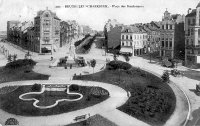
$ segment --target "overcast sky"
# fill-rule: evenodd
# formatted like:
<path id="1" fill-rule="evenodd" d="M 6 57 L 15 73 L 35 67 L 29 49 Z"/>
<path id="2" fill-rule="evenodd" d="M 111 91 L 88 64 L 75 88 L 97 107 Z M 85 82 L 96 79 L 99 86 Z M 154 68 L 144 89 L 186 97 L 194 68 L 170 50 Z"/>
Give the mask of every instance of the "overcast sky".
<path id="1" fill-rule="evenodd" d="M 34 16 L 36 16 L 37 11 L 46 9 L 46 7 L 57 13 L 57 16 L 62 20 L 76 20 L 79 24 L 83 25 L 90 25 L 94 29 L 98 30 L 102 30 L 105 23 L 108 19 L 117 19 L 121 23 L 125 24 L 142 23 L 146 23 L 152 21 L 160 21 L 166 8 L 170 13 L 175 14 L 177 13 L 186 15 L 188 8 L 193 8 L 191 9 L 195 9 L 200 0 L 0 0 L 0 18 L 1 16 L 0 22 L 1 26 L 0 27 L 0 31 L 6 30 L 6 22 L 9 20 L 15 20 L 26 21 L 33 20 Z M 64 5 L 109 5 L 109 8 L 86 8 L 88 7 L 80 8 L 65 8 Z M 134 5 L 145 6 L 140 8 L 116 8 L 110 7 L 113 5 Z M 61 6 L 61 8 L 57 8 L 54 6 Z"/>

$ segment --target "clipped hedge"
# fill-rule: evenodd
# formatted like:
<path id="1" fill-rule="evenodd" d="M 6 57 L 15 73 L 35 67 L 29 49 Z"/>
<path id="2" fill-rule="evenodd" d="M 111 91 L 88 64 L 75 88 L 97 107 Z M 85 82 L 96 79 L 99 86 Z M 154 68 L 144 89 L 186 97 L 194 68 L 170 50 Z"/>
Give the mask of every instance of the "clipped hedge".
<path id="1" fill-rule="evenodd" d="M 18 68 L 24 66 L 28 66 L 26 65 L 32 66 L 36 65 L 36 62 L 31 59 L 19 59 L 17 60 L 6 64 L 5 68 Z"/>
<path id="2" fill-rule="evenodd" d="M 34 92 L 40 92 L 42 88 L 41 84 L 39 84 L 35 83 L 32 87 L 31 90 Z"/>
<path id="3" fill-rule="evenodd" d="M 69 86 L 69 91 L 79 91 L 79 85 L 73 84 Z"/>
<path id="4" fill-rule="evenodd" d="M 83 39 L 79 40 L 74 43 L 75 47 L 79 46 L 83 41 L 89 37 L 91 36 L 88 34 L 86 35 L 85 36 Z"/>
<path id="5" fill-rule="evenodd" d="M 132 68 L 132 66 L 128 63 L 121 61 L 112 61 L 106 64 L 106 69 L 109 70 L 115 70 L 119 69 L 128 70 Z"/>

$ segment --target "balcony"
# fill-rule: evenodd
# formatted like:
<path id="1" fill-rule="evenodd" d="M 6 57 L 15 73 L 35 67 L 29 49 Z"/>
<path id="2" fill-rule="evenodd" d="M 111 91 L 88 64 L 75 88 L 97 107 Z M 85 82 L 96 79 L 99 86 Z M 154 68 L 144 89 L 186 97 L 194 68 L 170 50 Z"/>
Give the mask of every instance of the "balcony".
<path id="1" fill-rule="evenodd" d="M 186 45 L 185 48 L 188 49 L 200 49 L 200 45 Z"/>

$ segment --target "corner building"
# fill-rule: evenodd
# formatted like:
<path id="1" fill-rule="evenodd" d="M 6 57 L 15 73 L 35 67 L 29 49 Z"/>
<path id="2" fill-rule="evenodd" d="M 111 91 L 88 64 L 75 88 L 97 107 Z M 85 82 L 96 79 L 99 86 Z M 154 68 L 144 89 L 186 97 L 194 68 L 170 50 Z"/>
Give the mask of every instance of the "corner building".
<path id="1" fill-rule="evenodd" d="M 34 25 L 35 37 L 35 41 L 33 47 L 35 51 L 36 52 L 44 54 L 47 53 L 53 54 L 52 53 L 57 51 L 57 50 L 60 46 L 60 20 L 56 15 L 56 14 L 51 11 L 47 9 L 43 11 L 39 11 L 34 19 Z"/>

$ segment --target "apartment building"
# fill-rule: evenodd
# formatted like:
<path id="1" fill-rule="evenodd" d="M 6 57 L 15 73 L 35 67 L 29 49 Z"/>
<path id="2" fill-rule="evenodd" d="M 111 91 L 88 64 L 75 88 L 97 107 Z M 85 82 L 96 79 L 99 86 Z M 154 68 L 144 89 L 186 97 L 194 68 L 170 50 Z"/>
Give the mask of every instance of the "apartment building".
<path id="1" fill-rule="evenodd" d="M 60 20 L 55 13 L 47 9 L 43 11 L 39 11 L 34 19 L 35 40 L 34 45 L 34 49 L 36 52 L 45 54 L 46 53 L 51 53 L 51 54 L 57 50 L 60 46 Z"/>
<path id="2" fill-rule="evenodd" d="M 121 48 L 120 53 L 121 53 L 124 54 L 122 53 L 129 54 L 135 56 L 144 54 L 145 52 L 144 48 L 147 44 L 147 32 L 145 30 L 134 25 L 130 25 L 132 26 L 126 26 L 122 29 L 121 34 Z"/>
<path id="3" fill-rule="evenodd" d="M 185 64 L 188 65 L 192 65 L 199 64 L 200 62 L 200 2 L 195 9 L 191 10 L 190 8 L 188 11 L 188 13 L 185 18 Z"/>
<path id="4" fill-rule="evenodd" d="M 160 23 L 161 27 L 160 28 L 160 42 L 161 40 L 160 47 L 160 56 L 166 58 L 171 59 L 175 58 L 180 59 L 184 52 L 184 24 L 185 16 L 183 15 L 177 14 L 171 15 L 167 10 L 164 12 L 164 16 L 161 22 Z"/>

